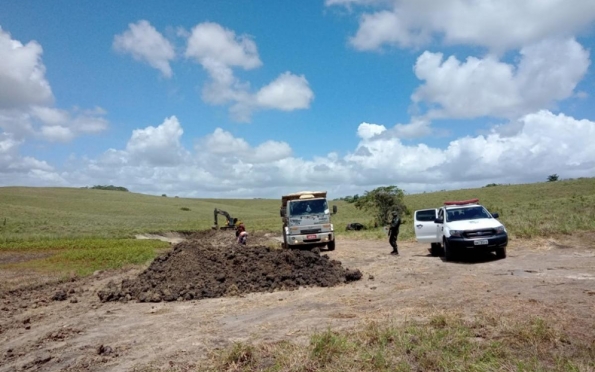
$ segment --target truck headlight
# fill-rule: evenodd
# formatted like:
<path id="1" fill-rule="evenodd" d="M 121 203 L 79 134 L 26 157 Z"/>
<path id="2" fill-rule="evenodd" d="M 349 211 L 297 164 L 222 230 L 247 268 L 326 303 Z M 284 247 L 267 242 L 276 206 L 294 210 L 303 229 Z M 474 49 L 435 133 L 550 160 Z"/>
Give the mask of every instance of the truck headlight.
<path id="1" fill-rule="evenodd" d="M 496 228 L 496 233 L 499 234 L 505 233 L 507 232 L 504 226 L 500 226 Z"/>
<path id="2" fill-rule="evenodd" d="M 463 232 L 462 230 L 450 230 L 450 236 L 453 237 L 461 237 Z"/>

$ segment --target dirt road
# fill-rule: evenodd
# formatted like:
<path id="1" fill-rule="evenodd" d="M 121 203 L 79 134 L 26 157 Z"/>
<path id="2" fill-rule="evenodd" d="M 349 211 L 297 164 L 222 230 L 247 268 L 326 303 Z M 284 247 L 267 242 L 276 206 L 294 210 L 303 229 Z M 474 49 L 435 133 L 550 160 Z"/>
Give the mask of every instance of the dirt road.
<path id="1" fill-rule="evenodd" d="M 532 314 L 550 318 L 572 335 L 593 338 L 595 319 L 595 234 L 587 233 L 556 240 L 510 241 L 508 258 L 500 261 L 488 256 L 478 256 L 464 262 L 445 262 L 440 258 L 429 256 L 427 246 L 415 243 L 399 243 L 400 257 L 389 256 L 390 248 L 386 242 L 339 239 L 335 252 L 324 252 L 344 266 L 361 270 L 363 278 L 358 281 L 329 288 L 313 288 L 188 301 L 155 303 L 117 302 L 101 303 L 96 293 L 110 281 L 137 276 L 141 269 L 101 273 L 89 278 L 14 292 L 4 292 L 0 297 L 0 371 L 27 370 L 64 370 L 119 371 L 147 367 L 192 367 L 210 350 L 237 341 L 265 342 L 286 339 L 306 342 L 312 332 L 330 327 L 334 329 L 353 327 L 369 319 L 406 320 L 441 311 L 459 311 L 470 316 L 488 309 L 501 315 Z M 7 280 L 26 274 L 2 272 L 0 278 Z"/>

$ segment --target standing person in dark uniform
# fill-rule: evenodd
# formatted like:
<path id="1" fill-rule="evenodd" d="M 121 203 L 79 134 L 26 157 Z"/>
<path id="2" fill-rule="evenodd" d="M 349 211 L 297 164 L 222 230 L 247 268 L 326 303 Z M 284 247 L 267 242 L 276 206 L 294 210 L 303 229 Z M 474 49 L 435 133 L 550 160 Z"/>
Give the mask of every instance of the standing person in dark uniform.
<path id="1" fill-rule="evenodd" d="M 400 217 L 397 211 L 392 211 L 392 220 L 389 229 L 389 243 L 393 249 L 390 254 L 395 255 L 399 255 L 397 244 L 397 240 L 400 226 L 403 222 Z"/>

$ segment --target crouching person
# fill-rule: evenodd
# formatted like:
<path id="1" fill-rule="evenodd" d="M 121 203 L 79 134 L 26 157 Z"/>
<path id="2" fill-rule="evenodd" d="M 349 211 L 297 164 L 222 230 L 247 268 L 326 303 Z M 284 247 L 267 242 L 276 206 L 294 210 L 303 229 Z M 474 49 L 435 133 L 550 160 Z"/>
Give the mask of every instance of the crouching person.
<path id="1" fill-rule="evenodd" d="M 236 230 L 236 233 L 237 243 L 242 245 L 246 245 L 248 233 L 245 231 L 245 227 L 243 223 L 240 223 Z"/>
<path id="2" fill-rule="evenodd" d="M 239 233 L 237 241 L 239 243 L 237 244 L 246 245 L 247 241 L 248 232 L 244 231 L 240 233 Z"/>

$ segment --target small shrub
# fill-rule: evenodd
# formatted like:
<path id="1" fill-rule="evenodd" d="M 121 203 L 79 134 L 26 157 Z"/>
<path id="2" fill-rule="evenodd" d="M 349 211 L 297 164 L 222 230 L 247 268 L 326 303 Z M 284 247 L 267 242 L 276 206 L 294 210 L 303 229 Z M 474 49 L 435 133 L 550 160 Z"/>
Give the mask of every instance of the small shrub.
<path id="1" fill-rule="evenodd" d="M 190 211 L 190 208 L 186 207 L 181 207 L 180 210 L 185 211 Z"/>

